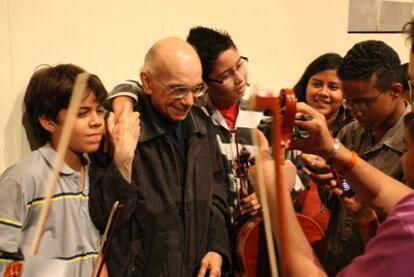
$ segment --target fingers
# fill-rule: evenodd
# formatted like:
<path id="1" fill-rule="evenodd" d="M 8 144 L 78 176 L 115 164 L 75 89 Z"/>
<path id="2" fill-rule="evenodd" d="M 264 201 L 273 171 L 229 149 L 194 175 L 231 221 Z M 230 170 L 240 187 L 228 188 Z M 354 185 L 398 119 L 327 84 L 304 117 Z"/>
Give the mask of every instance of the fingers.
<path id="1" fill-rule="evenodd" d="M 241 197 L 242 196 L 248 195 L 248 191 L 246 187 L 243 185 L 241 185 L 240 189 L 241 193 Z"/>
<path id="2" fill-rule="evenodd" d="M 210 272 L 209 276 L 212 277 L 220 277 L 221 275 L 221 269 L 216 267 L 212 267 L 210 270 Z"/>
<path id="3" fill-rule="evenodd" d="M 140 126 L 140 116 L 139 112 L 133 112 L 132 114 L 128 114 L 125 116 L 131 116 L 133 120 L 133 125 L 137 128 L 141 127 Z"/>
<path id="4" fill-rule="evenodd" d="M 255 190 L 256 192 L 257 190 L 258 192 L 260 184 L 258 179 L 261 173 L 262 175 L 264 181 L 263 185 L 263 189 L 267 188 L 268 189 L 269 189 L 273 188 L 275 177 L 275 168 L 274 161 L 271 156 L 270 153 L 266 152 L 261 152 L 263 153 L 258 153 L 258 157 L 262 163 L 261 167 L 259 168 L 258 169 L 257 164 L 253 166 L 249 169 L 249 175 L 250 173 L 252 183 Z M 266 154 L 268 158 L 264 159 L 261 157 L 265 155 Z"/>
<path id="5" fill-rule="evenodd" d="M 324 159 L 316 155 L 304 154 L 303 153 L 300 157 L 304 164 L 307 169 L 314 173 L 320 174 L 323 173 L 327 173 L 331 172 L 331 169 L 329 165 L 327 165 Z"/>
<path id="6" fill-rule="evenodd" d="M 333 187 L 333 191 L 336 195 L 340 196 L 343 196 L 344 192 L 342 189 L 335 187 L 334 189 Z M 341 198 L 339 199 L 343 199 L 345 198 Z"/>
<path id="7" fill-rule="evenodd" d="M 125 103 L 124 107 L 117 122 L 114 120 L 112 116 L 109 119 L 109 131 L 111 136 L 114 148 L 114 158 L 118 166 L 121 166 L 125 160 L 129 162 L 134 155 L 137 144 L 139 140 L 140 132 L 140 116 L 138 112 L 134 112 L 130 113 L 129 110 L 130 103 Z"/>
<path id="8" fill-rule="evenodd" d="M 128 105 L 131 105 L 127 102 L 124 107 L 125 107 L 121 113 L 121 114 L 117 121 L 113 120 L 115 121 L 113 125 L 116 130 L 117 133 L 125 138 L 132 138 L 136 139 L 139 135 L 140 131 L 140 115 L 138 112 L 134 112 L 130 113 L 128 110 Z"/>
<path id="9" fill-rule="evenodd" d="M 311 171 L 305 166 L 304 166 L 301 168 L 303 173 L 310 178 L 315 182 L 321 183 L 329 183 L 332 178 L 333 180 L 333 175 L 331 172 L 325 173 L 316 173 Z"/>
<path id="10" fill-rule="evenodd" d="M 298 102 L 296 105 L 296 107 L 297 113 L 301 113 L 310 115 L 314 118 L 323 118 L 324 116 L 316 110 L 312 108 L 312 107 L 307 104 L 303 102 Z M 305 121 L 300 121 L 303 122 L 307 122 Z"/>
<path id="11" fill-rule="evenodd" d="M 253 217 L 254 216 L 258 215 L 260 211 L 261 210 L 254 210 L 250 212 L 249 211 L 249 215 Z M 261 209 L 261 206 L 260 207 Z"/>
<path id="12" fill-rule="evenodd" d="M 246 197 L 241 200 L 241 204 L 240 208 L 241 214 L 245 214 L 247 213 L 252 214 L 256 214 L 261 208 L 261 206 L 259 202 L 255 193 L 252 193 L 252 194 Z"/>
<path id="13" fill-rule="evenodd" d="M 269 151 L 269 144 L 265 136 L 260 130 L 256 129 L 254 129 L 254 132 L 258 140 L 259 147 L 258 145 L 259 151 Z"/>
<path id="14" fill-rule="evenodd" d="M 321 158 L 319 156 L 310 154 L 304 154 L 304 153 L 300 156 L 302 160 L 305 164 L 306 164 L 310 165 L 315 168 L 318 168 L 322 166 L 326 165 L 325 161 Z"/>
<path id="15" fill-rule="evenodd" d="M 253 193 L 251 194 L 246 197 L 242 199 L 241 200 L 242 203 L 245 204 L 258 199 L 257 198 L 257 197 L 255 193 Z"/>
<path id="16" fill-rule="evenodd" d="M 317 157 L 317 155 L 310 154 L 304 153 L 303 153 L 300 155 L 301 159 L 306 160 L 310 160 Z"/>
<path id="17" fill-rule="evenodd" d="M 310 120 L 295 120 L 294 124 L 297 126 L 307 130 L 309 134 L 308 138 L 296 139 L 292 140 L 290 147 L 293 149 L 297 149 L 301 150 L 306 153 L 310 153 L 315 154 L 322 156 L 328 152 L 331 148 L 333 143 L 333 139 L 330 133 L 324 116 L 315 110 L 311 107 L 304 103 L 297 103 L 297 112 L 300 113 L 309 115 L 313 118 Z"/>
<path id="18" fill-rule="evenodd" d="M 241 207 L 240 211 L 241 215 L 248 214 L 252 216 L 256 214 L 260 211 L 261 207 L 261 206 L 258 202 L 257 204 L 252 206 L 250 204 L 244 205 L 246 206 L 241 206 Z"/>
<path id="19" fill-rule="evenodd" d="M 129 120 L 133 123 L 137 123 L 136 122 L 139 118 L 139 113 L 137 112 L 133 112 L 131 103 L 127 101 L 128 102 L 124 102 L 121 110 L 118 117 L 117 117 L 115 113 L 115 122 L 118 123 L 122 122 L 123 123 L 127 122 L 127 120 Z"/>
<path id="20" fill-rule="evenodd" d="M 121 116 L 125 116 L 131 113 L 132 113 L 132 104 L 128 101 L 126 101 L 123 105 L 121 112 Z"/>
<path id="21" fill-rule="evenodd" d="M 115 118 L 115 122 L 117 122 L 119 118 L 124 111 L 126 111 L 130 113 L 133 111 L 133 99 L 129 97 L 125 96 L 119 96 L 115 98 L 114 98 L 112 102 L 112 107 L 114 114 Z M 129 105 L 124 106 L 127 102 Z"/>
<path id="22" fill-rule="evenodd" d="M 301 169 L 302 171 L 305 175 L 311 177 L 309 176 L 313 173 L 305 166 L 304 165 Z"/>
<path id="23" fill-rule="evenodd" d="M 111 156 L 113 156 L 113 151 L 114 149 L 113 144 L 113 140 L 114 120 L 114 116 L 112 112 L 110 112 L 108 118 L 107 117 L 106 130 L 104 136 L 105 136 L 104 147 L 104 152 L 110 155 Z"/>
<path id="24" fill-rule="evenodd" d="M 203 260 L 202 259 L 200 267 L 197 277 L 204 277 L 208 268 L 208 263 L 205 259 L 204 257 Z"/>
<path id="25" fill-rule="evenodd" d="M 107 118 L 106 124 L 109 135 L 112 135 L 115 123 L 114 117 L 114 113 L 112 112 L 110 112 L 108 117 Z"/>
<path id="26" fill-rule="evenodd" d="M 204 277 L 206 274 L 207 270 L 209 270 L 209 276 L 220 277 L 221 273 L 222 259 L 221 255 L 215 252 L 211 251 L 210 250 L 203 258 L 201 262 L 199 271 L 197 276 L 200 277 Z"/>
<path id="27" fill-rule="evenodd" d="M 345 197 L 343 198 L 342 199 L 342 200 L 345 204 L 350 205 L 361 205 L 360 201 L 359 201 L 354 197 Z"/>
<path id="28" fill-rule="evenodd" d="M 283 165 L 281 166 L 282 172 L 282 176 L 283 174 L 285 184 L 288 184 L 284 187 L 289 190 L 289 193 L 293 189 L 295 185 L 297 180 L 296 181 L 297 173 L 297 169 L 295 165 L 289 160 L 285 160 Z"/>
<path id="29" fill-rule="evenodd" d="M 342 188 L 337 185 L 339 185 L 337 181 L 335 179 L 331 179 L 329 183 L 330 188 L 332 189 L 333 193 L 339 196 L 343 196 L 344 194 L 344 192 Z M 342 198 L 344 197 L 340 198 L 340 199 L 344 199 Z"/>
<path id="30" fill-rule="evenodd" d="M 361 217 L 368 216 L 368 217 L 372 216 L 372 209 L 363 202 L 356 196 L 352 197 L 341 197 L 340 200 L 347 210 L 351 211 L 355 216 Z"/>
<path id="31" fill-rule="evenodd" d="M 222 258 L 221 255 L 215 252 L 209 252 L 210 259 L 209 268 L 210 272 L 209 276 L 214 277 L 220 277 L 221 275 Z"/>

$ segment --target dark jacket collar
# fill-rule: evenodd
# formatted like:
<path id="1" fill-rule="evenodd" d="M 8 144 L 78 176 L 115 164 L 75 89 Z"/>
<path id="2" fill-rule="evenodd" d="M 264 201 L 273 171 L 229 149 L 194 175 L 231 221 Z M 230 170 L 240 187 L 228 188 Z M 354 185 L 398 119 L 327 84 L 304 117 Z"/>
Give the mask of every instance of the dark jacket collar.
<path id="1" fill-rule="evenodd" d="M 140 91 L 139 95 L 138 106 L 138 110 L 140 114 L 140 122 L 141 126 L 139 142 L 145 142 L 154 139 L 159 136 L 163 135 L 172 131 L 176 126 L 173 122 L 169 121 L 162 116 L 157 112 L 152 104 L 150 96 Z M 198 133 L 203 136 L 207 131 L 205 124 L 201 118 L 200 115 L 204 116 L 203 112 L 197 107 L 193 107 L 186 118 L 183 122 L 184 126 L 189 129 L 189 133 Z M 199 114 L 197 117 L 197 112 Z"/>

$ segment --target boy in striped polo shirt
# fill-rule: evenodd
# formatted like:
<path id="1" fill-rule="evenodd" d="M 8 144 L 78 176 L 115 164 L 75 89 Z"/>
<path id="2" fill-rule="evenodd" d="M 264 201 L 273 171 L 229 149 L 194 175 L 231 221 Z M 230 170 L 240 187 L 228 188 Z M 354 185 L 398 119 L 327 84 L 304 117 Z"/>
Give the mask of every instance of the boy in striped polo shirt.
<path id="1" fill-rule="evenodd" d="M 76 65 L 63 64 L 52 67 L 42 67 L 33 74 L 27 88 L 24 100 L 27 118 L 35 139 L 44 146 L 32 152 L 16 164 L 6 169 L 0 178 L 0 273 L 2 274 L 9 263 L 15 260 L 21 260 L 29 254 L 40 214 L 46 195 L 49 181 L 57 155 L 56 150 L 60 137 L 76 76 L 85 71 Z M 89 217 L 88 200 L 89 189 L 88 162 L 83 153 L 95 152 L 98 148 L 104 131 L 104 112 L 102 104 L 107 95 L 105 88 L 97 76 L 91 74 L 79 109 L 67 150 L 57 183 L 57 187 L 39 250 L 39 255 L 67 261 L 66 276 L 91 276 L 96 259 L 99 242 L 99 234 Z"/>

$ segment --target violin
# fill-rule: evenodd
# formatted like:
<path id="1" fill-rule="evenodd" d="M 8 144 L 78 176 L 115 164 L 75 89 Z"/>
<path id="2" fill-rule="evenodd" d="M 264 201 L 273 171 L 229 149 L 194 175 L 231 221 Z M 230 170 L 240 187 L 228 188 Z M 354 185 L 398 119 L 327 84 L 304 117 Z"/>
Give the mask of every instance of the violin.
<path id="1" fill-rule="evenodd" d="M 236 170 L 237 176 L 238 181 L 239 179 L 239 187 L 237 193 L 238 201 L 238 205 L 234 212 L 234 218 L 235 222 L 233 224 L 237 234 L 239 229 L 243 225 L 247 218 L 245 217 L 248 215 L 242 215 L 240 211 L 240 206 L 241 200 L 249 195 L 249 188 L 252 187 L 248 185 L 249 183 L 248 170 L 251 165 L 254 164 L 254 158 L 251 157 L 251 153 L 243 146 L 239 151 L 239 136 L 236 130 L 230 130 L 235 133 L 236 156 L 236 160 L 234 165 Z"/>
<path id="2" fill-rule="evenodd" d="M 96 277 L 100 275 L 103 269 L 108 248 L 111 242 L 119 221 L 125 205 L 118 202 L 120 201 L 116 201 L 113 205 L 103 234 L 101 239 L 100 248 L 98 253 L 98 257 L 96 261 L 92 275 L 92 277 Z"/>
<path id="3" fill-rule="evenodd" d="M 10 263 L 6 268 L 3 276 L 6 277 L 20 277 L 23 267 L 23 262 L 19 261 L 15 261 L 15 262 Z"/>
<path id="4" fill-rule="evenodd" d="M 266 234 L 271 231 L 270 222 L 270 216 L 268 210 L 264 201 L 266 197 L 261 195 L 263 214 L 252 217 L 241 227 L 237 237 L 236 246 L 241 272 L 241 276 L 255 277 L 256 276 L 275 276 L 283 272 L 283 268 L 278 270 L 276 262 L 278 256 L 283 259 L 289 253 L 275 253 L 275 244 L 272 235 Z M 262 96 L 257 94 L 255 98 L 254 108 L 259 109 L 271 108 L 274 116 L 272 141 L 276 175 L 278 186 L 283 185 L 282 175 L 280 167 L 283 163 L 284 159 L 284 149 L 288 147 L 292 137 L 292 131 L 294 128 L 294 122 L 296 118 L 296 98 L 293 90 L 287 89 L 283 89 L 277 97 L 268 95 Z M 297 214 L 297 217 L 309 241 L 315 245 L 324 238 L 324 233 L 321 227 L 313 220 L 303 215 Z M 278 199 L 279 211 L 283 216 L 281 201 L 287 201 L 283 199 Z M 280 117 L 280 110 L 284 111 L 283 120 Z M 287 249 L 282 245 L 278 245 L 278 249 Z M 283 221 L 288 219 L 281 219 L 281 225 L 283 231 Z M 283 238 L 285 230 L 279 234 Z M 287 243 L 285 239 L 281 241 Z M 321 244 L 317 244 L 319 248 Z"/>

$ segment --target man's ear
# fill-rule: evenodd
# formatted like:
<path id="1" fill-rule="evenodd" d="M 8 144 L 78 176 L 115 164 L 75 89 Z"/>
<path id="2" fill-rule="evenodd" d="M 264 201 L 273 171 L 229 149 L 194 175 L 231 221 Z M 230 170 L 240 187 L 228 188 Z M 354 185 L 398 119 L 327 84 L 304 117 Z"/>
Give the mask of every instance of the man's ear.
<path id="1" fill-rule="evenodd" d="M 401 83 L 395 82 L 396 83 L 392 83 L 390 88 L 391 92 L 391 94 L 394 98 L 399 97 L 403 94 L 404 89 Z"/>
<path id="2" fill-rule="evenodd" d="M 149 95 L 152 94 L 152 82 L 147 72 L 143 71 L 141 71 L 140 74 L 141 81 L 143 88 L 144 92 Z"/>
<path id="3" fill-rule="evenodd" d="M 49 118 L 44 115 L 42 115 L 38 117 L 38 120 L 42 127 L 51 133 L 55 132 L 57 128 L 57 123 L 53 121 L 53 120 Z"/>

